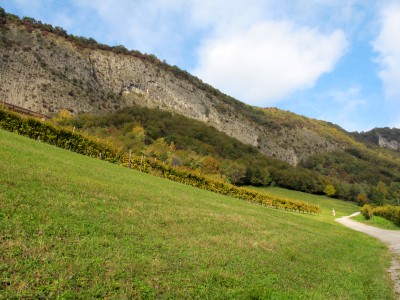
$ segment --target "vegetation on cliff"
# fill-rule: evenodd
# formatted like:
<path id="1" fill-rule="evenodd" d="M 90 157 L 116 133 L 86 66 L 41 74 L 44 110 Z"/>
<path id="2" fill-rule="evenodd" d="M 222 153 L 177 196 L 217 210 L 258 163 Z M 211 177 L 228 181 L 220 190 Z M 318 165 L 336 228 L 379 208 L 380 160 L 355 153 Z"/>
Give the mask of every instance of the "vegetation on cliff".
<path id="1" fill-rule="evenodd" d="M 356 132 L 352 133 L 353 137 L 357 140 L 361 142 L 365 143 L 371 146 L 379 147 L 379 146 L 388 148 L 399 151 L 400 149 L 400 129 L 394 128 L 384 127 L 386 128 L 375 128 L 369 131 L 365 132 Z M 393 143 L 393 146 L 389 145 L 381 144 L 383 138 L 385 143 Z"/>

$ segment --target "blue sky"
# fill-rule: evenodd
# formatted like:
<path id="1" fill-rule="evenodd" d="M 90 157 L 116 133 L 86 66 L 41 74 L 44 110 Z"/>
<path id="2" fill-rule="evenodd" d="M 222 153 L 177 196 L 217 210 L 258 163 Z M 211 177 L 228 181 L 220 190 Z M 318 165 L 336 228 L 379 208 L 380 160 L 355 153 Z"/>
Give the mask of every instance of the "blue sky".
<path id="1" fill-rule="evenodd" d="M 222 91 L 246 103 L 261 107 L 276 107 L 310 117 L 333 122 L 350 131 L 364 131 L 377 127 L 400 127 L 400 0 L 365 1 L 351 0 L 214 0 L 63 0 L 1 0 L 0 4 L 7 12 L 32 17 L 43 22 L 62 27 L 72 34 L 95 38 L 98 42 L 114 45 L 122 44 L 128 48 L 155 55 L 159 58 L 190 72 Z"/>

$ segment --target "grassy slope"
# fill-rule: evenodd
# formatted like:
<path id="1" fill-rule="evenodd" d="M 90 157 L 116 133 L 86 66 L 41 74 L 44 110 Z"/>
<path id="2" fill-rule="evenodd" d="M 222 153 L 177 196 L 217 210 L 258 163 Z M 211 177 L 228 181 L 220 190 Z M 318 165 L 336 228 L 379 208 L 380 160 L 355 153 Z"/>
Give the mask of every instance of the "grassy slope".
<path id="1" fill-rule="evenodd" d="M 333 221 L 332 209 L 335 209 L 336 213 L 336 218 L 349 215 L 355 212 L 359 211 L 360 208 L 352 202 L 346 202 L 342 200 L 333 199 L 325 196 L 314 195 L 297 191 L 290 190 L 284 189 L 277 187 L 270 187 L 266 188 L 252 188 L 260 192 L 265 192 L 271 195 L 286 198 L 292 199 L 296 199 L 308 203 L 319 204 L 321 209 L 320 221 Z"/>
<path id="2" fill-rule="evenodd" d="M 392 222 L 384 218 L 377 216 L 373 216 L 373 218 L 369 220 L 366 220 L 364 216 L 360 215 L 359 215 L 352 218 L 354 220 L 363 223 L 367 225 L 373 226 L 384 229 L 391 230 L 400 230 L 400 227 L 395 224 Z"/>
<path id="3" fill-rule="evenodd" d="M 389 264 L 389 258 L 385 247 L 373 239 L 336 224 L 326 211 L 319 217 L 270 209 L 169 181 L 82 156 L 0 130 L 0 298 L 28 296 L 36 297 L 92 298 L 96 296 L 112 298 L 138 297 L 145 298 L 236 298 L 265 297 L 296 299 L 389 299 L 393 298 L 391 285 L 385 270 Z M 337 207 L 338 214 L 346 214 L 353 208 Z"/>
<path id="4" fill-rule="evenodd" d="M 355 212 L 360 211 L 360 207 L 359 207 L 354 204 L 340 200 L 329 198 L 329 197 L 313 195 L 296 191 L 289 190 L 276 187 L 270 187 L 268 188 L 253 188 L 260 192 L 265 192 L 272 195 L 285 198 L 294 199 L 300 200 L 306 202 L 320 205 L 322 211 L 321 216 L 323 220 L 328 220 L 332 219 L 332 209 L 335 209 L 336 213 L 336 217 L 340 217 L 349 215 Z M 384 229 L 393 230 L 400 230 L 400 227 L 396 225 L 392 222 L 381 217 L 375 216 L 370 220 L 366 220 L 361 214 L 357 216 L 352 218 L 355 220 L 364 223 L 368 225 L 373 226 Z"/>

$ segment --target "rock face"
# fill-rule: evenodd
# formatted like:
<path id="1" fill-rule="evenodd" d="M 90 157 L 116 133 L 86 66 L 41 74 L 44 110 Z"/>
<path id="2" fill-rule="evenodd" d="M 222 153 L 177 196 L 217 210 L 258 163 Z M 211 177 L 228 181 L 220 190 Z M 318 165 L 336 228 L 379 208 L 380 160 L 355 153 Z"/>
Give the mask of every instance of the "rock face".
<path id="1" fill-rule="evenodd" d="M 288 162 L 294 165 L 313 154 L 347 147 L 348 143 L 337 137 L 327 136 L 322 132 L 305 125 L 293 126 L 277 125 L 273 119 L 269 120 L 273 126 L 259 122 L 251 117 L 252 112 L 256 115 L 263 114 L 260 109 L 252 108 L 237 101 L 229 103 L 218 95 L 196 86 L 190 81 L 145 60 L 128 55 L 117 54 L 110 51 L 83 49 L 79 49 L 63 38 L 50 33 L 44 34 L 37 30 L 29 33 L 24 27 L 11 26 L 8 30 L 2 28 L 0 46 L 0 100 L 42 113 L 53 115 L 62 109 L 68 109 L 73 113 L 88 112 L 101 113 L 135 105 L 150 107 L 173 112 L 204 122 L 243 142 L 257 147 L 262 153 Z M 245 107 L 249 113 L 245 114 L 241 108 Z M 264 114 L 262 119 L 268 119 L 268 115 Z"/>
<path id="2" fill-rule="evenodd" d="M 388 148 L 395 151 L 399 151 L 400 149 L 400 144 L 398 141 L 394 140 L 390 140 L 378 134 L 378 142 L 379 146 L 384 148 Z"/>
<path id="3" fill-rule="evenodd" d="M 360 133 L 356 132 L 352 134 L 356 139 L 363 143 L 369 144 L 396 151 L 400 151 L 400 129 L 394 128 L 385 127 L 383 128 L 375 128 L 369 131 Z"/>

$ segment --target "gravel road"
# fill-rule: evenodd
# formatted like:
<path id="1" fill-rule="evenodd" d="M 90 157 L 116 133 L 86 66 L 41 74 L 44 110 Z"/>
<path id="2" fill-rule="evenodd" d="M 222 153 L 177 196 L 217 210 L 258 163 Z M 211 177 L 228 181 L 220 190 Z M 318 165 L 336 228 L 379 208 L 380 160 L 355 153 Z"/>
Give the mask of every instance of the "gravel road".
<path id="1" fill-rule="evenodd" d="M 338 218 L 334 220 L 348 227 L 358 231 L 362 232 L 378 239 L 385 243 L 389 246 L 389 250 L 397 256 L 397 259 L 393 259 L 391 268 L 387 271 L 391 274 L 392 279 L 394 282 L 397 299 L 400 299 L 400 264 L 399 260 L 400 254 L 400 231 L 390 230 L 386 230 L 370 226 L 349 219 L 354 216 L 360 214 L 358 213 L 352 214 L 354 215 Z"/>

